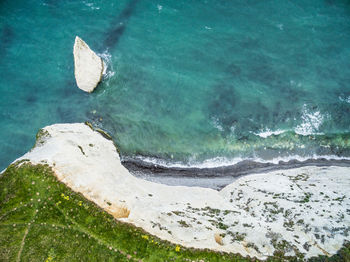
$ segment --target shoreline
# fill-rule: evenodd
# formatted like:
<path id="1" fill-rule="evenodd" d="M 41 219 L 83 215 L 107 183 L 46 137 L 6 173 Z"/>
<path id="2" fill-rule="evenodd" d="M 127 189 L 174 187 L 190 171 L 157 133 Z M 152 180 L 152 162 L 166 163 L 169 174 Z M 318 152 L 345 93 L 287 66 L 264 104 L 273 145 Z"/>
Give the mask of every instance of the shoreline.
<path id="1" fill-rule="evenodd" d="M 219 190 L 230 184 L 239 178 L 249 175 L 258 174 L 275 171 L 279 171 L 297 168 L 314 166 L 319 167 L 327 167 L 331 166 L 346 167 L 350 167 L 350 160 L 346 159 L 328 159 L 324 158 L 310 159 L 303 161 L 294 159 L 287 161 L 281 161 L 277 164 L 273 163 L 265 163 L 248 160 L 244 160 L 233 165 L 209 168 L 185 167 L 168 167 L 148 162 L 135 158 L 127 158 L 127 160 L 121 160 L 122 165 L 127 168 L 130 173 L 135 176 L 152 182 L 175 186 L 187 186 L 194 187 L 196 186 L 209 188 Z"/>
<path id="2" fill-rule="evenodd" d="M 15 161 L 25 160 L 35 164 L 48 164 L 52 169 L 56 177 L 74 191 L 81 194 L 87 199 L 93 202 L 120 221 L 130 223 L 164 240 L 190 248 L 205 249 L 239 254 L 245 257 L 254 257 L 264 260 L 280 252 L 287 256 L 310 258 L 320 255 L 332 256 L 349 240 L 350 221 L 349 174 L 350 167 L 332 166 L 307 166 L 280 171 L 266 171 L 265 173 L 242 176 L 219 191 L 204 187 L 172 186 L 156 183 L 135 177 L 122 165 L 117 147 L 106 133 L 94 129 L 87 124 L 75 124 L 58 124 L 46 127 L 38 132 L 36 145 L 32 150 Z"/>

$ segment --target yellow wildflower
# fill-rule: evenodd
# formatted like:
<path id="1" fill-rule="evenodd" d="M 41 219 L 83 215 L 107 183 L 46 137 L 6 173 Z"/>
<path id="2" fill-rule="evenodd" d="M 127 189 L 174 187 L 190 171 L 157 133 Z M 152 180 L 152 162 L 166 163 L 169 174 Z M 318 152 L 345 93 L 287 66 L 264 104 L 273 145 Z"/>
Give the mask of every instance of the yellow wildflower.
<path id="1" fill-rule="evenodd" d="M 144 239 L 148 240 L 149 238 L 149 236 L 147 235 L 142 235 L 141 237 Z"/>
<path id="2" fill-rule="evenodd" d="M 82 206 L 82 201 L 79 201 L 78 204 L 80 206 Z"/>
<path id="3" fill-rule="evenodd" d="M 61 197 L 65 199 L 65 200 L 69 200 L 69 196 L 67 196 L 63 193 L 61 193 Z"/>
<path id="4" fill-rule="evenodd" d="M 181 247 L 177 245 L 175 248 L 175 251 L 178 252 L 179 252 L 181 248 L 179 248 Z"/>
<path id="5" fill-rule="evenodd" d="M 67 196 L 63 193 L 61 193 L 61 197 L 65 199 L 65 200 L 69 200 L 69 196 Z"/>
<path id="6" fill-rule="evenodd" d="M 45 262 L 49 262 L 54 260 L 53 259 L 50 255 L 45 261 Z"/>

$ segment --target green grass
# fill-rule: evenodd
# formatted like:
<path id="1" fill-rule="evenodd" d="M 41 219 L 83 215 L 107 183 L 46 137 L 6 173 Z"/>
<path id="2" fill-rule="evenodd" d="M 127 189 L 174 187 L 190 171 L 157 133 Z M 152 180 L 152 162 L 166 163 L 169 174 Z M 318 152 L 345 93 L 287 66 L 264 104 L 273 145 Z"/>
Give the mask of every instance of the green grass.
<path id="1" fill-rule="evenodd" d="M 32 165 L 28 162 L 23 161 L 10 166 L 0 177 L 0 261 L 194 261 L 258 261 L 253 259 L 245 258 L 238 255 L 213 252 L 214 251 L 184 248 L 159 239 L 132 225 L 120 222 L 81 195 L 74 192 L 56 179 L 51 169 L 45 165 Z M 337 255 L 327 259 L 321 257 L 314 261 L 350 261 L 350 246 L 346 245 Z M 296 258 L 282 258 L 283 254 L 271 258 L 267 261 L 281 261 L 285 259 L 289 261 L 296 261 Z"/>

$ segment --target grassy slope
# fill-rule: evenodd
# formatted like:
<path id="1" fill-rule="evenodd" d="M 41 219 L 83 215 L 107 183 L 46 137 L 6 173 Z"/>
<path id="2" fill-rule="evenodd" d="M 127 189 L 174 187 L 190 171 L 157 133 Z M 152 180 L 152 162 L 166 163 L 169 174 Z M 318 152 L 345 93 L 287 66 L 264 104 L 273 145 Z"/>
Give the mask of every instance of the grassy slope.
<path id="1" fill-rule="evenodd" d="M 57 180 L 48 166 L 23 163 L 18 167 L 18 163 L 9 167 L 4 174 L 0 176 L 0 261 L 150 261 L 252 261 L 238 255 L 219 253 L 206 250 L 189 249 L 171 244 L 146 233 L 141 229 L 128 224 L 119 222 L 91 202 L 68 188 Z M 319 257 L 312 261 L 350 261 L 350 245 L 346 245 L 338 254 L 330 258 Z M 283 261 L 276 254 L 275 256 L 268 261 Z M 291 258 L 287 260 L 296 260 L 296 258 Z"/>

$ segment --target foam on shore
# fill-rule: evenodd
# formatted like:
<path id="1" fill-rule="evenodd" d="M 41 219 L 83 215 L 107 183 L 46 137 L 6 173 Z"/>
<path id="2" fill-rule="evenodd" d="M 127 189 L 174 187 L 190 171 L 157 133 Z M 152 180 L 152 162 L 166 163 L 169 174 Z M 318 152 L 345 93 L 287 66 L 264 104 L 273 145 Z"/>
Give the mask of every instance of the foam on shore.
<path id="1" fill-rule="evenodd" d="M 295 161 L 304 162 L 309 160 L 313 160 L 315 161 L 320 160 L 339 161 L 346 160 L 350 160 L 350 157 L 345 157 L 333 155 L 317 155 L 315 154 L 310 156 L 305 156 L 294 155 L 283 157 L 278 157 L 268 160 L 256 157 L 257 158 L 246 158 L 238 157 L 236 158 L 218 157 L 205 160 L 202 162 L 191 162 L 187 164 L 181 163 L 183 162 L 169 161 L 153 157 L 140 156 L 128 157 L 124 157 L 123 160 L 124 161 L 136 160 L 145 163 L 168 168 L 197 168 L 201 169 L 208 168 L 215 168 L 232 166 L 243 162 L 244 161 L 253 161 L 259 163 L 268 163 L 277 165 L 282 162 L 286 163 L 291 161 Z"/>

